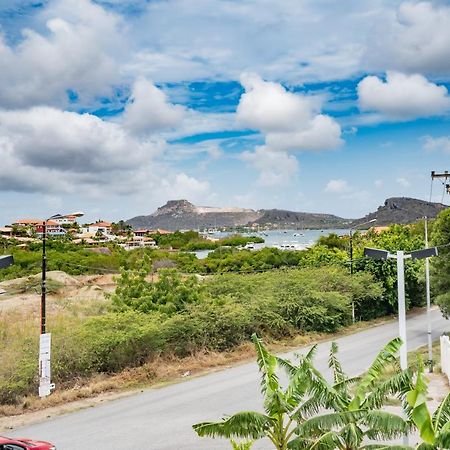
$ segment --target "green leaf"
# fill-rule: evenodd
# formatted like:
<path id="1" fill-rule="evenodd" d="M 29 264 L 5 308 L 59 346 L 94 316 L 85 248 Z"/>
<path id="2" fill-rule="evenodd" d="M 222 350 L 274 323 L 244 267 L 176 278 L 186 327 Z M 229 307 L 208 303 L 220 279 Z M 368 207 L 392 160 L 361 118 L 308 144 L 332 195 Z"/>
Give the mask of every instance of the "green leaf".
<path id="1" fill-rule="evenodd" d="M 274 423 L 273 419 L 261 413 L 250 411 L 244 411 L 223 419 L 222 421 L 216 422 L 204 422 L 193 425 L 193 428 L 199 436 L 204 437 L 204 436 L 230 438 L 245 438 L 258 439 L 266 436 L 267 432 Z"/>
<path id="2" fill-rule="evenodd" d="M 350 409 L 359 409 L 364 401 L 366 393 L 373 391 L 381 376 L 389 366 L 396 362 L 396 355 L 402 344 L 401 338 L 395 338 L 385 345 L 383 349 L 378 354 L 372 363 L 366 374 L 362 378 L 357 388 L 354 399 L 350 405 Z"/>
<path id="3" fill-rule="evenodd" d="M 435 430 L 440 431 L 444 428 L 444 426 L 449 424 L 450 420 L 450 394 L 449 392 L 440 404 L 433 416 L 433 424 Z"/>

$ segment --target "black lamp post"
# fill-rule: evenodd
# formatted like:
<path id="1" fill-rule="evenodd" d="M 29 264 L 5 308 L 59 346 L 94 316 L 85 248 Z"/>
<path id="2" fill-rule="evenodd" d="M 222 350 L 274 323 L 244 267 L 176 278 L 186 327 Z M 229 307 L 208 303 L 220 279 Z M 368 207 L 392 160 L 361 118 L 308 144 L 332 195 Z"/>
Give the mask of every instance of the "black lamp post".
<path id="1" fill-rule="evenodd" d="M 41 287 L 41 317 L 40 330 L 41 334 L 46 334 L 46 272 L 47 268 L 46 249 L 47 226 L 47 222 L 51 220 L 56 218 L 61 217 L 61 214 L 56 214 L 48 218 L 43 221 L 42 238 L 43 247 L 42 248 L 42 264 Z M 80 217 L 84 215 L 84 213 L 80 212 L 69 214 L 70 216 Z"/>

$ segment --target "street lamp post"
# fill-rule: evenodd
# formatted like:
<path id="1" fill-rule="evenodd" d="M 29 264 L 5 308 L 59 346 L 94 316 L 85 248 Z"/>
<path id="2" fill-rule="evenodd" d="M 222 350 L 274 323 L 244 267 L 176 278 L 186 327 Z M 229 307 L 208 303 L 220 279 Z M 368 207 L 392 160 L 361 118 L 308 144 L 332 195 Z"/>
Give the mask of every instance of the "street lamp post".
<path id="1" fill-rule="evenodd" d="M 427 331 L 428 351 L 428 355 L 429 373 L 433 372 L 433 357 L 432 344 L 431 321 L 431 306 L 430 283 L 429 259 L 425 258 L 425 267 L 426 289 L 426 294 L 427 316 Z M 428 221 L 427 217 L 424 218 L 425 234 L 425 247 L 427 248 L 429 247 L 428 238 Z"/>
<path id="2" fill-rule="evenodd" d="M 375 222 L 377 219 L 375 218 L 368 221 L 361 223 L 358 224 L 354 226 L 349 229 L 350 253 L 350 274 L 353 275 L 353 230 L 360 226 Z M 352 302 L 352 322 L 355 323 L 355 305 L 353 299 Z"/>
<path id="3" fill-rule="evenodd" d="M 404 260 L 408 258 L 415 259 L 423 259 L 432 256 L 437 256 L 438 252 L 436 247 L 409 252 L 411 253 L 405 255 L 404 251 L 398 251 L 394 254 L 384 250 L 368 248 L 364 248 L 364 256 L 380 260 L 386 260 L 389 258 L 397 259 L 397 277 L 398 299 L 398 309 L 399 331 L 399 335 L 402 341 L 402 344 L 400 348 L 400 365 L 402 370 L 406 370 L 408 366 L 407 359 L 407 345 L 406 322 L 405 280 L 404 273 Z M 404 434 L 404 444 L 407 445 L 409 439 L 408 434 Z"/>
<path id="4" fill-rule="evenodd" d="M 55 385 L 50 383 L 50 361 L 51 339 L 51 334 L 46 332 L 46 278 L 47 264 L 46 249 L 47 227 L 47 222 L 62 215 L 56 214 L 44 220 L 42 227 L 42 260 L 41 283 L 41 301 L 40 334 L 39 357 L 39 396 L 42 397 L 48 396 Z M 85 214 L 81 212 L 76 212 L 69 215 L 76 217 L 80 217 Z"/>
<path id="5" fill-rule="evenodd" d="M 404 260 L 409 258 L 414 259 L 421 259 L 428 258 L 432 256 L 437 256 L 438 252 L 436 247 L 432 247 L 405 253 L 402 251 L 398 251 L 394 254 L 386 250 L 367 248 L 364 249 L 364 256 L 369 257 L 373 259 L 386 260 L 390 258 L 397 260 L 397 276 L 398 298 L 399 333 L 399 335 L 403 342 L 403 344 L 400 349 L 400 363 L 403 370 L 407 369 L 407 347 L 406 324 L 405 286 L 404 269 Z"/>

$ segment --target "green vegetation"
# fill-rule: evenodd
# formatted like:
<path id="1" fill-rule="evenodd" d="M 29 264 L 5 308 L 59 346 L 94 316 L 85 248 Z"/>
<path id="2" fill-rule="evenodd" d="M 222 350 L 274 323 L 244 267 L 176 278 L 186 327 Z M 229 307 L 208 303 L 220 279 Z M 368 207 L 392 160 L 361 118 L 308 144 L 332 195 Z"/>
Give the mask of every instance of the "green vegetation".
<path id="1" fill-rule="evenodd" d="M 256 332 L 272 339 L 289 338 L 297 335 L 318 332 L 334 332 L 351 322 L 351 301 L 364 302 L 378 301 L 383 291 L 366 273 L 352 277 L 344 270 L 337 268 L 313 268 L 290 270 L 283 273 L 273 272 L 245 275 L 232 274 L 212 277 L 201 281 L 196 277 L 184 277 L 170 270 L 162 272 L 155 282 L 148 281 L 149 261 L 145 269 L 137 273 L 135 269 L 124 270 L 119 278 L 117 290 L 105 304 L 94 303 L 86 310 L 78 303 L 68 305 L 69 310 L 64 313 L 58 310 L 48 320 L 49 329 L 53 334 L 53 378 L 58 385 L 69 385 L 79 378 L 99 373 L 113 373 L 129 367 L 137 366 L 160 355 L 184 357 L 208 350 L 221 351 L 231 349 L 249 340 L 252 333 Z M 21 396 L 36 391 L 36 377 L 37 317 L 17 318 L 12 313 L 0 317 L 0 346 L 8 350 L 0 354 L 0 403 L 19 401 Z"/>
<path id="2" fill-rule="evenodd" d="M 446 319 L 450 317 L 450 246 L 447 244 L 450 244 L 450 209 L 446 209 L 439 214 L 433 225 L 431 236 L 432 244 L 440 246 L 447 246 L 439 249 L 439 258 L 431 258 L 431 267 L 433 295 L 436 295 L 436 303 L 438 303 Z"/>
<path id="3" fill-rule="evenodd" d="M 105 301 L 71 305 L 70 299 L 62 299 L 67 306 L 66 310 L 55 308 L 47 323 L 54 336 L 53 354 L 55 382 L 63 386 L 72 386 L 76 379 L 102 373 L 114 373 L 162 357 L 184 357 L 207 351 L 222 351 L 232 349 L 248 341 L 253 332 L 270 340 L 286 339 L 310 333 L 330 333 L 340 330 L 351 322 L 351 304 L 355 304 L 356 318 L 366 320 L 395 312 L 397 307 L 396 267 L 393 261 L 375 261 L 362 258 L 364 246 L 393 250 L 423 249 L 423 223 L 412 226 L 393 226 L 380 233 L 354 233 L 354 275 L 350 275 L 348 255 L 349 237 L 323 236 L 316 245 L 305 251 L 283 251 L 269 247 L 258 251 L 238 250 L 234 247 L 250 241 L 235 235 L 222 242 L 204 260 L 198 260 L 191 252 L 163 249 L 139 249 L 128 252 L 113 244 L 107 244 L 111 254 L 94 253 L 90 248 L 77 245 L 65 240 L 48 239 L 48 270 L 62 270 L 71 275 L 110 272 L 118 274 L 116 290 Z M 0 347 L 8 350 L 0 352 L 0 403 L 15 402 L 36 389 L 37 318 L 13 312 L 0 315 Z M 31 243 L 24 249 L 4 239 L 0 244 L 5 253 L 13 253 L 16 264 L 0 272 L 2 280 L 40 273 L 41 243 Z M 433 285 L 444 313 L 449 314 L 449 254 L 445 246 L 433 263 Z M 408 307 L 421 305 L 425 298 L 423 261 L 406 261 L 406 290 Z M 161 246 L 184 249 L 200 244 L 198 232 L 159 235 Z M 445 245 L 450 241 L 450 213 L 444 211 L 435 222 L 431 235 L 434 244 Z M 26 279 L 17 289 L 39 288 L 34 279 Z"/>
<path id="4" fill-rule="evenodd" d="M 248 439 L 269 438 L 276 450 L 294 449 L 303 450 L 313 449 L 332 450 L 358 450 L 366 447 L 363 442 L 368 438 L 374 440 L 387 440 L 399 437 L 409 430 L 409 424 L 402 418 L 394 414 L 382 411 L 382 407 L 390 396 L 397 396 L 403 400 L 406 394 L 411 388 L 411 373 L 407 371 L 403 372 L 397 367 L 396 374 L 387 381 L 383 381 L 384 375 L 396 361 L 396 354 L 401 344 L 400 340 L 396 339 L 387 344 L 376 357 L 366 374 L 359 378 L 350 378 L 346 376 L 336 356 L 337 347 L 333 343 L 330 354 L 329 366 L 333 373 L 333 383 L 329 384 L 312 363 L 316 346 L 305 356 L 299 356 L 299 363 L 295 364 L 270 353 L 257 336 L 253 335 L 261 377 L 261 391 L 264 398 L 264 413 L 245 411 L 226 417 L 218 422 L 204 422 L 192 426 L 199 436 Z M 284 368 L 288 376 L 287 386 L 283 389 L 279 380 L 278 369 Z M 391 448 L 387 444 L 375 448 Z"/>
<path id="5" fill-rule="evenodd" d="M 407 395 L 407 401 L 409 408 L 409 414 L 413 423 L 419 431 L 420 436 L 423 441 L 417 448 L 417 450 L 437 450 L 450 448 L 450 393 L 445 397 L 432 415 L 429 410 L 426 403 L 427 387 L 427 381 L 424 375 L 424 367 L 419 359 L 419 368 L 414 386 Z"/>
<path id="6" fill-rule="evenodd" d="M 253 236 L 247 237 L 236 234 L 216 241 L 209 240 L 203 237 L 196 231 L 187 231 L 183 232 L 178 231 L 168 234 L 162 234 L 158 233 L 148 235 L 154 239 L 160 248 L 168 248 L 177 249 L 182 251 L 213 250 L 223 246 L 228 246 L 232 247 L 243 246 L 249 242 L 258 243 L 262 243 L 265 241 L 261 237 Z"/>
<path id="7" fill-rule="evenodd" d="M 120 266 L 124 264 L 126 256 L 124 251 L 118 247 L 114 246 L 109 246 L 112 251 L 112 255 L 101 254 L 92 252 L 88 247 L 83 247 L 74 244 L 69 241 L 57 239 L 49 239 L 46 246 L 47 252 L 47 270 L 60 270 L 72 275 L 91 274 L 107 272 L 118 272 Z M 30 243 L 24 248 L 13 245 L 4 246 L 4 253 L 14 255 L 14 265 L 0 271 L 0 281 L 10 279 L 32 275 L 40 272 L 42 249 L 42 243 L 38 242 L 34 243 Z"/>

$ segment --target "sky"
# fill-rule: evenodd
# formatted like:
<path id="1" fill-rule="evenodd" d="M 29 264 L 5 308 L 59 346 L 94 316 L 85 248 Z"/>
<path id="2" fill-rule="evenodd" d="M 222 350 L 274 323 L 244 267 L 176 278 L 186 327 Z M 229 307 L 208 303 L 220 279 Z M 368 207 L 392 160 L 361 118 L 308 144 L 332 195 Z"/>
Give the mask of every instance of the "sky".
<path id="1" fill-rule="evenodd" d="M 236 206 L 256 209 L 280 208 L 298 211 L 331 213 L 348 218 L 360 217 L 376 209 L 387 197 L 406 196 L 448 203 L 441 180 L 435 180 L 431 193 L 430 171 L 450 170 L 450 1 L 347 0 L 343 2 L 325 0 L 10 0 L 0 3 L 0 226 L 25 217 L 45 218 L 57 213 L 86 212 L 84 221 L 125 219 L 150 213 L 170 199 L 185 199 L 202 206 Z"/>

